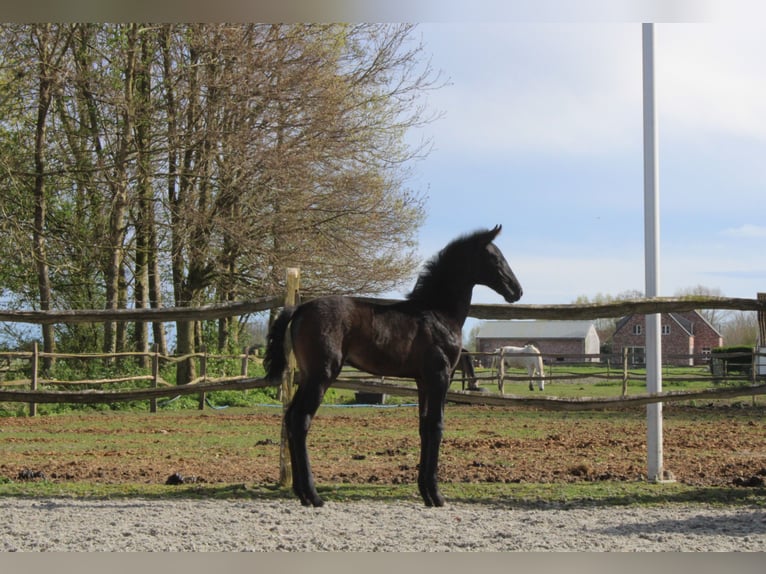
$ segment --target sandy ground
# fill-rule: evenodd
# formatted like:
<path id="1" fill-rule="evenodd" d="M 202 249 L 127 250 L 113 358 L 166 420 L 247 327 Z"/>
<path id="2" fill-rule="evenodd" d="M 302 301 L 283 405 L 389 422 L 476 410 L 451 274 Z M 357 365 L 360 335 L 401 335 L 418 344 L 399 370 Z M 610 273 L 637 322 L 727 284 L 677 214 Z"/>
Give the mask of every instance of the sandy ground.
<path id="1" fill-rule="evenodd" d="M 83 551 L 435 551 L 632 551 L 641 552 L 672 551 L 766 551 L 766 512 L 760 508 L 673 504 L 660 507 L 550 507 L 533 509 L 493 504 L 454 503 L 440 509 L 427 508 L 416 502 L 328 502 L 320 509 L 301 507 L 297 501 L 240 501 L 127 499 L 109 500 L 7 498 L 0 501 L 0 552 Z"/>

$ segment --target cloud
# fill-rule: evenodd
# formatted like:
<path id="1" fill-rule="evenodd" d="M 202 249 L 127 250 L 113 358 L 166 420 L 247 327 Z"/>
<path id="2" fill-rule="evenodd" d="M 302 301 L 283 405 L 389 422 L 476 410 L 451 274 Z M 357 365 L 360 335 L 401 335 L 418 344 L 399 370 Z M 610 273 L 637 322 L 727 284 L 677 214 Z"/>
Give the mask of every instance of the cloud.
<path id="1" fill-rule="evenodd" d="M 762 22 L 750 23 L 738 22 L 734 24 L 676 24 L 655 26 L 657 90 L 658 111 L 662 125 L 670 129 L 680 128 L 690 134 L 709 133 L 716 135 L 725 134 L 766 142 L 766 75 L 762 62 L 762 55 L 766 49 L 766 27 Z"/>
<path id="2" fill-rule="evenodd" d="M 446 111 L 446 116 L 433 126 L 437 149 L 493 157 L 533 153 L 580 155 L 590 155 L 641 144 L 640 57 L 640 25 L 483 24 L 479 25 L 458 25 L 424 26 L 426 46 L 439 58 L 433 62 L 451 78 L 453 84 L 431 95 L 433 107 Z"/>
<path id="3" fill-rule="evenodd" d="M 435 108 L 446 111 L 446 117 L 432 126 L 437 149 L 487 157 L 530 154 L 585 156 L 611 156 L 620 152 L 642 153 L 642 84 L 641 27 L 639 23 L 565 24 L 452 24 L 422 25 L 427 51 L 434 53 L 434 62 L 454 83 L 430 95 Z M 720 146 L 720 137 L 730 136 L 766 143 L 766 70 L 760 61 L 766 49 L 766 23 L 661 24 L 655 25 L 655 66 L 657 107 L 662 147 L 665 135 L 695 143 L 703 136 Z"/>
<path id="4" fill-rule="evenodd" d="M 762 226 L 751 224 L 744 224 L 737 227 L 729 228 L 722 231 L 721 234 L 728 237 L 748 239 L 762 239 L 766 238 L 766 226 Z"/>

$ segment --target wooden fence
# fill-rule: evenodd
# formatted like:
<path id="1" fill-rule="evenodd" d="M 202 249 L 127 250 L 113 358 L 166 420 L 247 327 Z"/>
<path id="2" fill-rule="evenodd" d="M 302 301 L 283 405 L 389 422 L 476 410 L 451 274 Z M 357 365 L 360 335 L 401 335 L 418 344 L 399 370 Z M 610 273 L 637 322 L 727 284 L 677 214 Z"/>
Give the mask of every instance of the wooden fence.
<path id="1" fill-rule="evenodd" d="M 38 390 L 37 365 L 41 354 L 35 350 L 32 357 L 33 368 L 28 390 L 10 390 L 0 387 L 0 401 L 29 403 L 33 415 L 36 403 L 71 403 L 80 404 L 143 400 L 150 400 L 151 410 L 156 410 L 156 399 L 188 394 L 198 394 L 203 407 L 205 393 L 223 390 L 238 390 L 281 386 L 284 405 L 291 398 L 294 369 L 293 360 L 282 381 L 270 381 L 260 378 L 251 378 L 244 374 L 219 380 L 211 380 L 204 377 L 185 385 L 160 386 L 158 353 L 152 353 L 152 388 L 104 391 L 91 389 L 76 391 Z M 593 319 L 628 315 L 686 311 L 708 308 L 758 311 L 759 315 L 760 336 L 762 344 L 766 341 L 766 294 L 760 293 L 757 299 L 699 298 L 693 300 L 656 298 L 597 305 L 472 305 L 469 315 L 481 319 Z M 36 324 L 117 321 L 140 321 L 209 320 L 255 312 L 298 302 L 299 279 L 297 270 L 289 269 L 287 276 L 287 294 L 285 298 L 266 298 L 254 301 L 209 306 L 195 308 L 120 310 L 0 312 L 0 320 Z M 621 409 L 639 407 L 654 403 L 703 399 L 717 399 L 766 394 L 766 384 L 691 392 L 679 391 L 610 398 L 564 398 L 506 395 L 502 396 L 468 391 L 448 391 L 446 400 L 462 403 L 505 406 L 520 405 L 555 410 Z M 417 390 L 411 385 L 393 384 L 367 379 L 352 379 L 343 377 L 335 382 L 335 387 L 359 391 L 417 397 Z M 280 486 L 290 484 L 291 472 L 283 423 L 280 451 Z M 188 360 L 185 356 L 174 360 Z M 121 380 L 140 380 L 133 378 L 125 378 Z"/>
<path id="2" fill-rule="evenodd" d="M 544 376 L 529 376 L 523 368 L 506 368 L 505 380 L 519 382 L 537 381 L 542 378 L 547 382 L 569 382 L 573 383 L 621 380 L 624 384 L 628 381 L 646 381 L 646 374 L 641 365 L 629 362 L 628 349 L 624 347 L 622 356 L 613 353 L 591 354 L 547 354 L 541 351 L 540 356 L 544 364 Z M 758 379 L 758 365 L 766 356 L 766 352 L 755 348 L 748 352 L 734 352 L 717 354 L 715 358 L 720 367 L 714 370 L 709 363 L 703 362 L 710 359 L 710 355 L 671 355 L 663 354 L 663 380 L 667 382 L 709 382 L 713 384 L 738 382 L 755 384 Z M 499 354 L 492 352 L 469 352 L 469 356 L 474 362 L 477 381 L 496 385 L 499 381 Z M 739 361 L 732 367 L 727 366 L 727 360 L 740 359 L 747 358 L 747 368 L 743 369 Z M 535 356 L 531 353 L 520 353 L 516 356 Z M 676 364 L 674 360 L 684 361 L 684 365 Z"/>
<path id="3" fill-rule="evenodd" d="M 548 319 L 561 320 L 618 317 L 630 314 L 646 314 L 688 311 L 698 309 L 716 309 L 758 311 L 761 325 L 766 312 L 766 295 L 760 293 L 757 299 L 710 297 L 698 297 L 693 299 L 651 298 L 604 304 L 576 305 L 472 305 L 469 316 L 480 319 Z M 152 388 L 117 390 L 42 390 L 35 388 L 40 380 L 14 381 L 14 386 L 27 385 L 29 389 L 9 389 L 0 387 L 0 401 L 8 402 L 89 404 L 126 401 L 147 400 L 156 408 L 156 399 L 189 394 L 199 394 L 201 405 L 205 393 L 221 390 L 241 390 L 283 385 L 285 401 L 290 395 L 289 383 L 269 381 L 244 375 L 214 379 L 202 377 L 188 385 L 166 386 L 160 381 L 155 363 L 152 370 Z M 267 310 L 284 304 L 284 298 L 269 297 L 250 301 L 190 308 L 54 311 L 0 311 L 0 321 L 42 324 L 114 321 L 141 321 L 210 320 Z M 752 380 L 748 386 L 692 392 L 671 392 L 605 399 L 539 398 L 509 395 L 497 396 L 460 391 L 449 391 L 448 400 L 461 403 L 506 405 L 521 404 L 561 410 L 635 407 L 658 402 L 757 395 L 766 393 L 766 385 L 754 385 Z M 382 383 L 373 379 L 339 379 L 334 386 L 360 391 L 415 396 L 416 390 L 411 386 Z M 190 357 L 164 357 L 169 360 L 184 360 Z M 288 303 L 297 301 L 294 293 L 289 296 Z M 35 361 L 44 354 L 38 353 L 31 359 Z M 153 362 L 159 360 L 155 353 L 151 353 Z M 394 301 L 368 298 L 382 302 Z M 293 289 L 297 291 L 297 277 Z"/>
<path id="4" fill-rule="evenodd" d="M 239 381 L 248 379 L 248 369 L 251 356 L 245 347 L 240 355 L 209 355 L 204 345 L 198 353 L 175 356 L 163 355 L 158 352 L 156 344 L 150 353 L 135 352 L 79 354 L 65 353 L 46 353 L 39 350 L 38 344 L 34 343 L 32 352 L 0 352 L 0 360 L 5 360 L 7 365 L 6 372 L 25 370 L 10 367 L 20 360 L 30 361 L 30 378 L 0 381 L 0 399 L 12 403 L 14 399 L 3 399 L 3 388 L 23 386 L 29 387 L 29 414 L 35 416 L 37 402 L 72 402 L 93 403 L 106 394 L 96 392 L 92 389 L 75 391 L 67 395 L 60 392 L 53 397 L 80 395 L 87 398 L 80 400 L 65 401 L 56 399 L 55 401 L 35 400 L 36 395 L 49 392 L 38 390 L 40 386 L 59 386 L 63 387 L 100 386 L 108 384 L 149 381 L 151 389 L 172 389 L 176 395 L 184 393 L 175 392 L 182 388 L 172 384 L 163 379 L 160 373 L 160 363 L 178 363 L 189 360 L 199 360 L 199 376 L 189 383 L 199 395 L 199 408 L 203 409 L 207 395 L 202 384 Z M 144 358 L 149 359 L 151 374 L 108 378 L 77 380 L 59 380 L 42 378 L 39 368 L 40 360 L 45 358 L 60 359 L 95 360 L 105 361 Z M 234 376 L 210 377 L 208 371 L 208 360 L 240 358 L 240 375 Z M 150 412 L 157 412 L 157 397 L 151 397 L 150 402 Z M 148 389 L 135 389 L 139 393 Z M 11 396 L 22 396 L 23 392 Z M 125 398 L 126 401 L 138 399 Z M 161 391 L 158 396 L 165 395 Z"/>

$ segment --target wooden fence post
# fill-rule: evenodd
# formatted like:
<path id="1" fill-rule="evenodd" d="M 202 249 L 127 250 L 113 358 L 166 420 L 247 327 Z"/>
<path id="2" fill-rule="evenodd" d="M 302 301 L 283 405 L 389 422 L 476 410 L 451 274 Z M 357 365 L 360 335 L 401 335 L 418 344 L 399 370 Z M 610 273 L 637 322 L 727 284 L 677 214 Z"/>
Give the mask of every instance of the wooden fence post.
<path id="1" fill-rule="evenodd" d="M 281 432 L 280 449 L 280 468 L 279 483 L 281 487 L 287 487 L 292 480 L 292 470 L 290 464 L 290 457 L 287 442 L 287 433 L 284 421 L 284 414 L 293 396 L 293 391 L 294 373 L 296 369 L 296 363 L 294 355 L 291 350 L 288 357 L 288 363 L 287 368 L 283 376 L 281 387 L 281 394 L 283 406 L 283 419 Z M 285 306 L 294 306 L 299 304 L 299 293 L 300 273 L 298 268 L 288 268 L 286 272 L 286 289 Z"/>
<path id="2" fill-rule="evenodd" d="M 249 359 L 248 352 L 248 348 L 246 345 L 243 349 L 243 357 L 241 363 L 241 376 L 247 377 L 248 371 Z"/>
<path id="3" fill-rule="evenodd" d="M 757 340 L 753 358 L 752 371 L 752 384 L 756 384 L 759 377 L 766 374 L 766 357 L 764 354 L 766 351 L 766 310 L 759 309 L 757 312 Z M 760 302 L 766 301 L 766 292 L 757 292 L 756 299 Z M 752 400 L 754 406 L 756 403 L 756 398 L 754 394 Z"/>
<path id="4" fill-rule="evenodd" d="M 31 380 L 31 390 L 36 392 L 38 385 L 38 374 L 39 356 L 38 343 L 34 341 L 33 350 Z M 36 416 L 37 411 L 35 402 L 29 402 L 29 416 Z"/>
<path id="5" fill-rule="evenodd" d="M 627 395 L 628 379 L 628 348 L 623 346 L 623 356 L 622 360 L 623 364 L 622 392 L 622 397 L 625 397 Z"/>
<path id="6" fill-rule="evenodd" d="M 200 358 L 200 376 L 203 382 L 206 382 L 207 372 L 207 350 L 206 345 L 202 345 L 201 349 L 202 355 Z M 204 410 L 206 398 L 206 393 L 202 392 L 199 396 L 199 401 L 198 406 L 199 410 Z"/>
<path id="7" fill-rule="evenodd" d="M 158 388 L 159 370 L 159 345 L 156 343 L 154 343 L 153 348 L 152 363 L 151 367 L 152 373 L 152 388 L 154 389 Z M 150 413 L 157 413 L 157 399 L 153 397 L 150 401 Z"/>

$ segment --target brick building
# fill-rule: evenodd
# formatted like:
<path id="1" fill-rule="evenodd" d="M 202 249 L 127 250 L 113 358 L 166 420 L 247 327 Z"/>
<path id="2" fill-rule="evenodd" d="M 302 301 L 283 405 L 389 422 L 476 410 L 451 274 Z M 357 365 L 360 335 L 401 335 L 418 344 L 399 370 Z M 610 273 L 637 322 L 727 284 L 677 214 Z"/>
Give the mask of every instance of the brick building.
<path id="1" fill-rule="evenodd" d="M 509 320 L 507 321 L 488 321 L 481 324 L 476 336 L 476 350 L 480 353 L 491 353 L 496 349 L 503 346 L 522 346 L 531 343 L 539 349 L 545 362 L 571 362 L 598 361 L 597 357 L 582 357 L 586 355 L 598 355 L 600 351 L 600 339 L 592 321 L 533 321 Z"/>
<path id="2" fill-rule="evenodd" d="M 723 345 L 722 335 L 696 311 L 680 313 L 662 313 L 661 318 L 661 338 L 662 360 L 663 364 L 682 365 L 697 365 L 707 363 L 711 350 Z M 631 315 L 620 320 L 612 337 L 612 352 L 621 358 L 624 347 L 628 349 L 630 364 L 645 364 L 646 319 L 644 315 Z"/>

